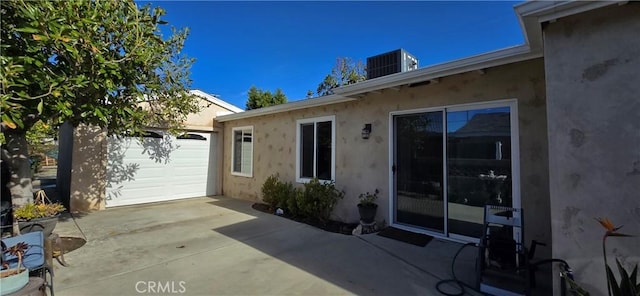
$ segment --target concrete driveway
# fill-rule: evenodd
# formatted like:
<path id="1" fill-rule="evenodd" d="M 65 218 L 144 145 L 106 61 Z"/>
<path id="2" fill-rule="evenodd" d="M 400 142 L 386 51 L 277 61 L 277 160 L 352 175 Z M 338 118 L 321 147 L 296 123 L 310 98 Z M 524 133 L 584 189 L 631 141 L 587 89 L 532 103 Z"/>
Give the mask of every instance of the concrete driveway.
<path id="1" fill-rule="evenodd" d="M 69 267 L 62 267 L 55 261 L 55 295 L 138 295 L 142 294 L 227 295 L 336 295 L 351 294 L 374 295 L 440 295 L 434 287 L 439 280 L 449 278 L 452 259 L 460 244 L 435 239 L 425 247 L 418 247 L 375 235 L 350 236 L 326 232 L 310 226 L 253 210 L 250 202 L 223 197 L 209 197 L 147 205 L 124 207 L 97 212 L 60 222 L 55 231 L 62 236 L 86 237 L 86 245 L 65 255 Z M 472 280 L 475 248 L 467 248 L 456 262 L 456 272 L 468 281 Z"/>

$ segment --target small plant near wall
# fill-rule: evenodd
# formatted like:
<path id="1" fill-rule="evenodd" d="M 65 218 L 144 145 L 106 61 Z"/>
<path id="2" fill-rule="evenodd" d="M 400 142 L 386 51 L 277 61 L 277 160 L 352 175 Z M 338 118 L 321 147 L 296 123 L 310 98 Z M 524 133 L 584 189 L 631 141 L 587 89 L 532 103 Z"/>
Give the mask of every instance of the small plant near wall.
<path id="1" fill-rule="evenodd" d="M 368 192 L 360 194 L 359 197 L 358 209 L 362 223 L 369 224 L 374 222 L 377 211 L 378 206 L 375 202 L 378 198 L 379 190 L 375 189 L 373 193 Z"/>
<path id="2" fill-rule="evenodd" d="M 377 189 L 376 188 L 373 194 L 368 192 L 360 194 L 359 197 L 359 204 L 363 206 L 373 206 L 377 207 L 377 204 L 374 202 L 378 199 L 379 190 Z"/>

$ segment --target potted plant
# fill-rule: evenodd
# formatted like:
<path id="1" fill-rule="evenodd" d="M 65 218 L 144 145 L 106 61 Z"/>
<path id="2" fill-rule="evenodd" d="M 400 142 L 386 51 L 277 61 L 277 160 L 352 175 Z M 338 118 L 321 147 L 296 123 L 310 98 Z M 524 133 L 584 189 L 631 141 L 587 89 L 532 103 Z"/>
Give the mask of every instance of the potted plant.
<path id="1" fill-rule="evenodd" d="M 33 231 L 43 231 L 44 237 L 48 237 L 53 231 L 57 223 L 59 214 L 65 210 L 65 207 L 59 203 L 52 203 L 45 194 L 43 190 L 39 190 L 37 193 L 33 203 L 28 203 L 13 210 L 14 219 L 17 220 L 19 226 L 20 232 L 25 233 Z"/>
<path id="2" fill-rule="evenodd" d="M 22 265 L 22 260 L 26 251 L 28 248 L 28 244 L 21 242 L 8 248 L 2 242 L 1 265 L 2 265 L 0 273 L 0 294 L 3 295 L 9 294 L 19 290 L 27 284 L 29 280 L 29 273 L 27 268 Z M 4 261 L 5 255 L 6 254 L 17 257 L 18 258 L 18 262 L 15 268 L 9 268 L 9 264 Z"/>
<path id="3" fill-rule="evenodd" d="M 359 195 L 359 201 L 358 208 L 360 216 L 360 220 L 361 220 L 363 224 L 369 224 L 374 222 L 378 205 L 374 202 L 378 199 L 379 190 L 376 188 L 373 194 L 368 192 Z"/>

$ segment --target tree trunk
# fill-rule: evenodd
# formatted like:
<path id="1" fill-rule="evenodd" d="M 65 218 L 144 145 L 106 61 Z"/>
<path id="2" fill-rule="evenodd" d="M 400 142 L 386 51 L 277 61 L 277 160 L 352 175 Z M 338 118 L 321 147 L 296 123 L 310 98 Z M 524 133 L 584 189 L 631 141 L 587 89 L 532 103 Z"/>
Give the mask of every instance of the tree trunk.
<path id="1" fill-rule="evenodd" d="M 8 161 L 11 171 L 11 179 L 8 185 L 11 191 L 12 197 L 12 202 L 14 206 L 20 206 L 33 201 L 32 178 L 28 149 L 28 144 L 26 138 L 26 131 L 21 129 L 12 130 L 8 129 L 4 131 L 6 142 L 6 151 L 2 152 L 7 154 Z"/>

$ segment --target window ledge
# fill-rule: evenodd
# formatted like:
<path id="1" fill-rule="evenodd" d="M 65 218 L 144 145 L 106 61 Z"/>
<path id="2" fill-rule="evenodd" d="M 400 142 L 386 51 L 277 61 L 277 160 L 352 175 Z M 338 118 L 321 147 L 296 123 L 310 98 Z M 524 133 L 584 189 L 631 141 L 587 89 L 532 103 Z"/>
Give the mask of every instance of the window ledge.
<path id="1" fill-rule="evenodd" d="M 244 177 L 251 178 L 254 176 L 251 174 L 246 174 L 235 172 L 231 172 L 231 175 L 235 176 Z"/>
<path id="2" fill-rule="evenodd" d="M 297 183 L 304 184 L 308 183 L 314 178 L 297 178 L 296 181 Z M 325 180 L 319 179 L 319 182 L 323 184 L 326 184 L 332 182 L 336 182 L 333 180 Z"/>

